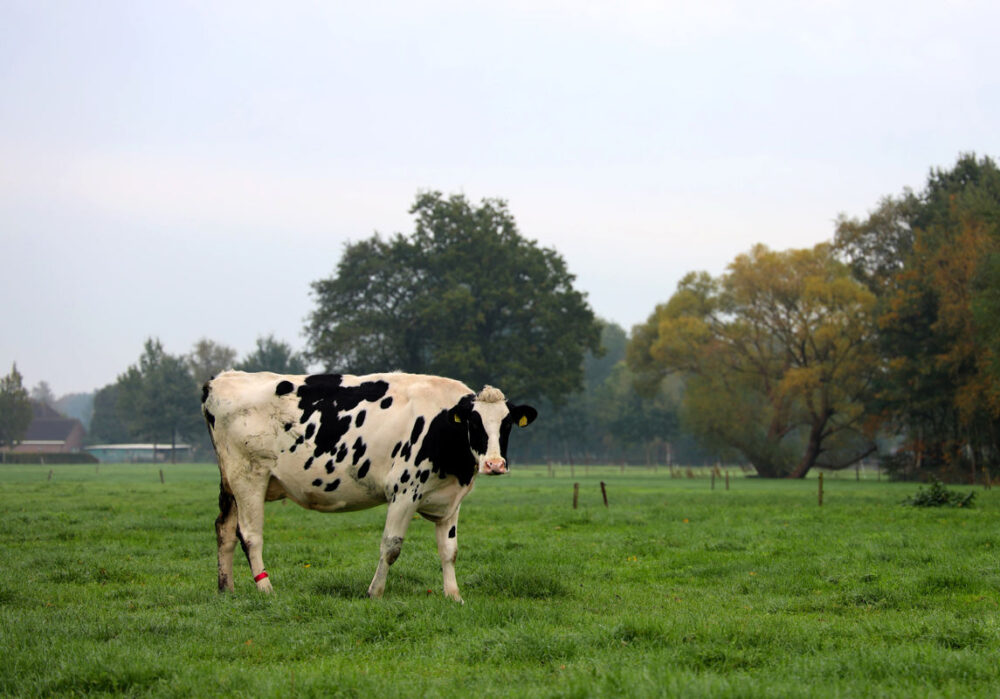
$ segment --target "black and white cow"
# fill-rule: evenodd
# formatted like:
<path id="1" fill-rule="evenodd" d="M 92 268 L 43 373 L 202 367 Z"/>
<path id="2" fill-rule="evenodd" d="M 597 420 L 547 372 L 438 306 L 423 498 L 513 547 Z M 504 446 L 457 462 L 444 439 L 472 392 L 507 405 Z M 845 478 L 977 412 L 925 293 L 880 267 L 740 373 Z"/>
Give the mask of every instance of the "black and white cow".
<path id="1" fill-rule="evenodd" d="M 204 385 L 203 410 L 217 455 L 221 476 L 217 533 L 219 590 L 233 590 L 233 555 L 237 539 L 241 543 L 259 591 L 273 590 L 262 561 L 264 502 L 287 497 L 304 507 L 327 512 L 353 511 L 388 503 L 377 569 L 368 590 L 369 597 L 383 595 L 388 568 L 398 557 L 409 522 L 416 512 L 434 522 L 446 596 L 461 601 L 454 568 L 457 551 L 457 524 L 461 500 L 472 490 L 475 474 L 502 474 L 507 471 L 506 450 L 512 425 L 527 426 L 537 415 L 535 408 L 508 403 L 500 390 L 487 386 L 477 395 L 460 382 L 442 377 L 396 373 L 361 376 L 339 375 L 288 375 L 226 371 Z"/>

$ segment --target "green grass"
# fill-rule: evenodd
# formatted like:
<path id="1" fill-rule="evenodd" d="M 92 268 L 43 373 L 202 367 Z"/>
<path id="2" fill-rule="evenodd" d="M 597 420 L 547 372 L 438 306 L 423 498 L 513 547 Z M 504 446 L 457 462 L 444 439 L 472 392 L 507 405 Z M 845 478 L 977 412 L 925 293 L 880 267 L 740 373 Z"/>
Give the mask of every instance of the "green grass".
<path id="1" fill-rule="evenodd" d="M 254 696 L 733 696 L 997 696 L 1000 686 L 1000 491 L 978 491 L 974 509 L 920 509 L 900 504 L 917 486 L 854 480 L 854 473 L 826 479 L 824 507 L 816 507 L 816 481 L 778 482 L 734 478 L 729 492 L 705 479 L 671 479 L 666 471 L 570 470 L 518 469 L 509 477 L 481 480 L 465 502 L 459 528 L 458 576 L 465 606 L 444 600 L 431 524 L 414 520 L 382 601 L 363 598 L 375 567 L 384 509 L 328 516 L 278 502 L 268 504 L 264 555 L 277 594 L 257 595 L 244 559 L 237 557 L 235 594 L 217 594 L 213 524 L 217 511 L 217 470 L 207 465 L 164 466 L 164 485 L 155 466 L 0 466 L 0 695 Z M 581 482 L 580 509 L 572 510 L 572 481 Z M 606 480 L 611 507 L 604 509 L 598 483 Z"/>

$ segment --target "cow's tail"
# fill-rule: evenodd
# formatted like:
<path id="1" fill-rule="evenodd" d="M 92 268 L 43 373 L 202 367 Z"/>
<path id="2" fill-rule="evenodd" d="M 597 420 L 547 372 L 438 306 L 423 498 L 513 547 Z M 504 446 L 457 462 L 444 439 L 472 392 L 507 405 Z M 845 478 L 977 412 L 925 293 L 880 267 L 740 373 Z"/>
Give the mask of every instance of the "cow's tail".
<path id="1" fill-rule="evenodd" d="M 205 418 L 207 427 L 214 451 L 218 454 L 218 451 L 215 440 L 215 429 L 216 415 L 211 411 L 212 385 L 213 377 L 203 384 L 201 402 L 203 415 Z"/>

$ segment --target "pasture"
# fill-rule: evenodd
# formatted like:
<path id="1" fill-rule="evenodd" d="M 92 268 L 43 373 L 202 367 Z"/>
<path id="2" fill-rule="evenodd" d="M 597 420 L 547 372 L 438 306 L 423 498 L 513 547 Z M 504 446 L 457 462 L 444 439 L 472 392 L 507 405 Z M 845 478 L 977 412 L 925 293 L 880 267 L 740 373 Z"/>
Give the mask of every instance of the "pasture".
<path id="1" fill-rule="evenodd" d="M 276 593 L 269 598 L 256 593 L 243 556 L 237 558 L 235 594 L 216 593 L 215 534 L 218 474 L 214 465 L 165 465 L 163 485 L 155 465 L 0 466 L 0 694 L 20 696 L 106 694 L 134 696 L 602 696 L 765 697 L 796 696 L 998 696 L 1000 681 L 1000 490 L 978 491 L 973 509 L 920 509 L 899 504 L 917 485 L 828 478 L 823 508 L 816 506 L 816 482 L 771 482 L 734 477 L 730 491 L 705 479 L 673 479 L 664 471 L 591 469 L 589 474 L 521 467 L 503 478 L 481 478 L 463 506 L 459 529 L 458 579 L 465 606 L 444 600 L 432 524 L 414 520 L 382 601 L 362 597 L 375 569 L 385 509 L 328 516 L 278 502 L 267 505 L 264 556 Z M 572 510 L 572 482 L 581 482 L 580 509 Z M 598 481 L 607 481 L 610 508 L 602 504 Z"/>

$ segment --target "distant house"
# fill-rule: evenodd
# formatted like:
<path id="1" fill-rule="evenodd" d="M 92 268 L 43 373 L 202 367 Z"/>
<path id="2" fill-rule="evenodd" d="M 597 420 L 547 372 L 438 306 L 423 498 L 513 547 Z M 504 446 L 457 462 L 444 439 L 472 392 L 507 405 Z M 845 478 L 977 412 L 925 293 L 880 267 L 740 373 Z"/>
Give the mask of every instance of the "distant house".
<path id="1" fill-rule="evenodd" d="M 135 443 L 137 444 L 106 444 L 89 446 L 84 449 L 103 463 L 163 463 L 171 460 L 171 452 L 172 448 L 170 444 Z M 187 444 L 177 444 L 173 447 L 176 461 L 187 461 L 190 457 L 191 447 Z"/>
<path id="2" fill-rule="evenodd" d="M 44 453 L 48 454 L 71 453 L 79 453 L 82 449 L 85 433 L 82 423 L 76 419 L 66 417 L 44 403 L 32 401 L 33 419 L 23 440 L 12 449 L 4 448 L 14 453 Z"/>

